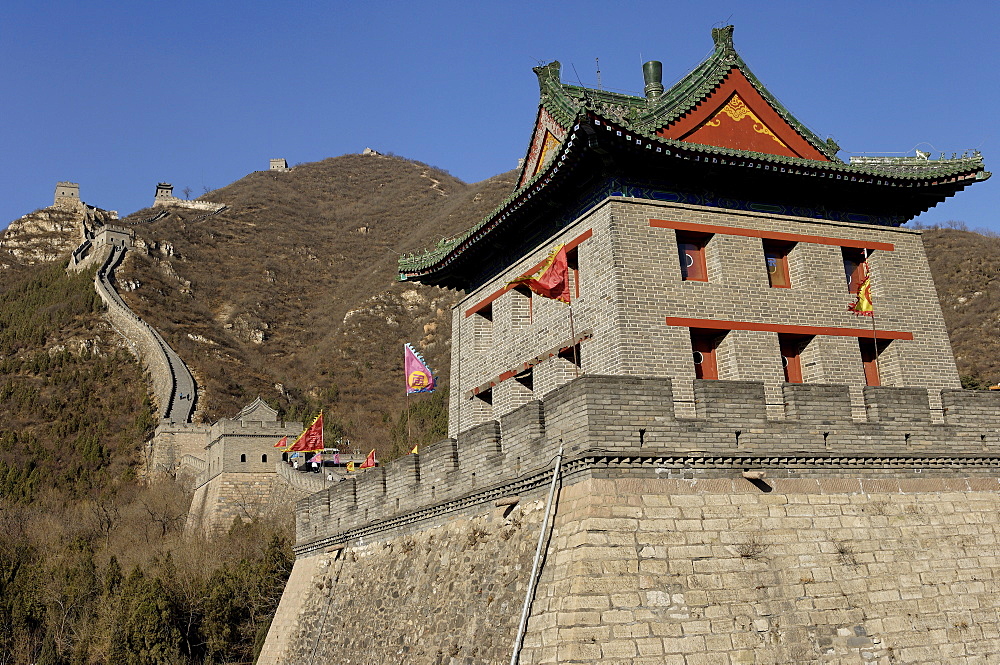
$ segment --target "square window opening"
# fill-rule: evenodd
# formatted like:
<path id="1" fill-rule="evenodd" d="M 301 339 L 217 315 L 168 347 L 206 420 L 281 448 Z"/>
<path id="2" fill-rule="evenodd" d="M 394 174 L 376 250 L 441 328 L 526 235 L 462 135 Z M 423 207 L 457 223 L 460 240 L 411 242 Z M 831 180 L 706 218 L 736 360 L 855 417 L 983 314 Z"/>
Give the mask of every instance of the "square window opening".
<path id="1" fill-rule="evenodd" d="M 725 336 L 725 332 L 713 330 L 690 329 L 690 335 L 695 376 L 696 379 L 718 380 L 718 363 L 717 352 L 719 345 Z"/>
<path id="2" fill-rule="evenodd" d="M 580 279 L 579 256 L 578 247 L 571 250 L 567 251 L 567 261 L 570 274 L 571 284 L 571 292 L 574 298 L 580 298 Z"/>
<path id="3" fill-rule="evenodd" d="M 707 245 L 712 235 L 677 231 L 677 243 L 682 281 L 708 281 L 706 254 Z"/>
<path id="4" fill-rule="evenodd" d="M 568 361 L 577 367 L 582 369 L 582 363 L 580 351 L 580 344 L 578 343 L 573 346 L 564 348 L 559 352 L 558 357 Z"/>
<path id="5" fill-rule="evenodd" d="M 791 288 L 791 281 L 788 260 L 788 256 L 794 246 L 794 243 L 784 243 L 764 240 L 763 249 L 767 269 L 769 284 L 772 288 Z"/>
<path id="6" fill-rule="evenodd" d="M 474 349 L 481 351 L 490 348 L 493 342 L 493 311 L 492 302 L 481 307 L 472 315 L 472 334 L 474 342 Z"/>
<path id="7" fill-rule="evenodd" d="M 533 368 L 529 367 L 515 376 L 514 380 L 528 390 L 533 392 Z"/>
<path id="8" fill-rule="evenodd" d="M 801 354 L 813 338 L 812 336 L 792 335 L 779 334 L 779 343 L 785 382 L 792 383 L 803 383 Z"/>
<path id="9" fill-rule="evenodd" d="M 878 386 L 882 385 L 880 375 L 879 358 L 888 346 L 890 340 L 877 340 L 863 338 L 859 338 L 859 343 L 862 362 L 867 386 Z"/>
<path id="10" fill-rule="evenodd" d="M 865 251 L 859 248 L 842 247 L 843 264 L 849 292 L 856 295 L 867 274 L 867 267 Z"/>
<path id="11" fill-rule="evenodd" d="M 492 323 L 493 321 L 493 311 L 492 302 L 482 306 L 477 310 L 473 313 L 482 320 Z"/>

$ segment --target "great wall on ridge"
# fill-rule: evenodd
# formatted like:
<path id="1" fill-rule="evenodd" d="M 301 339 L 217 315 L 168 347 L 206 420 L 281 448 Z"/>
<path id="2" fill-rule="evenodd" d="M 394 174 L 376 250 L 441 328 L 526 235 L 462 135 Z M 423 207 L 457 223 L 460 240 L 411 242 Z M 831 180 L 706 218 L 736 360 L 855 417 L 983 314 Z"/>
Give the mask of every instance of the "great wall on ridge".
<path id="1" fill-rule="evenodd" d="M 1000 391 L 963 390 L 920 232 L 902 224 L 989 175 L 979 152 L 931 160 L 927 154 L 843 162 L 838 145 L 807 130 L 754 76 L 733 45 L 733 26 L 712 28 L 713 52 L 667 91 L 662 84 L 662 62 L 645 62 L 642 97 L 564 83 L 558 61 L 537 67 L 540 106 L 514 191 L 475 226 L 421 254 L 399 257 L 398 280 L 460 292 L 453 309 L 448 436 L 380 466 L 338 478 L 295 473 L 273 457 L 275 439 L 301 431 L 259 398 L 234 417 L 209 425 L 189 422 L 198 389 L 159 335 L 130 313 L 112 285 L 131 233 L 108 225 L 74 260 L 101 262 L 95 281 L 114 323 L 149 369 L 162 419 L 150 444 L 148 472 L 171 474 L 194 491 L 186 533 L 209 535 L 295 501 L 295 562 L 256 662 L 262 665 L 331 663 L 433 665 L 792 665 L 926 665 L 941 663 L 993 664 L 1000 652 Z M 178 205 L 169 183 L 159 183 L 156 197 L 163 206 Z M 217 215 L 222 203 L 192 206 Z"/>

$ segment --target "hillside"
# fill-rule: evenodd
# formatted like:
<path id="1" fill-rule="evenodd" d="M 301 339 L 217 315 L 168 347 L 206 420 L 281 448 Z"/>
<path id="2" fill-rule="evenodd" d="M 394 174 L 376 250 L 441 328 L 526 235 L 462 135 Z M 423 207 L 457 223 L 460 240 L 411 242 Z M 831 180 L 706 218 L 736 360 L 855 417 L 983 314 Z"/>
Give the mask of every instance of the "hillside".
<path id="1" fill-rule="evenodd" d="M 0 237 L 0 356 L 0 625 L 0 663 L 249 662 L 260 643 L 290 568 L 289 523 L 260 523 L 237 528 L 212 542 L 182 539 L 180 529 L 190 499 L 173 482 L 140 486 L 144 444 L 155 422 L 141 369 L 103 318 L 90 273 L 65 275 L 62 260 L 78 231 L 69 217 L 49 208 L 29 214 Z M 190 364 L 204 390 L 199 403 L 203 420 L 231 415 L 258 394 L 296 420 L 325 407 L 330 438 L 342 433 L 363 450 L 375 446 L 383 460 L 405 451 L 400 345 L 408 340 L 421 349 L 446 384 L 449 370 L 450 307 L 460 294 L 396 281 L 396 257 L 465 230 L 495 206 L 513 187 L 511 172 L 471 185 L 425 165 L 393 157 L 351 155 L 296 167 L 291 173 L 258 172 L 203 197 L 230 206 L 217 216 L 178 207 L 157 223 L 135 225 L 140 242 L 119 274 L 119 286 L 132 307 L 161 332 Z M 981 388 L 1000 379 L 1000 239 L 958 229 L 925 229 L 923 238 L 964 384 Z M 416 435 L 422 441 L 442 435 L 445 393 L 412 399 Z M 152 216 L 146 209 L 123 220 L 126 224 Z"/>
<path id="2" fill-rule="evenodd" d="M 929 228 L 923 230 L 923 240 L 963 384 L 967 388 L 985 388 L 1000 382 L 1000 237 L 982 234 L 960 229 Z"/>
<path id="3" fill-rule="evenodd" d="M 139 485 L 137 479 L 143 471 L 143 446 L 156 422 L 142 369 L 102 317 L 102 306 L 93 289 L 93 272 L 66 275 L 62 263 L 42 263 L 4 272 L 0 285 L 0 626 L 0 663 L 50 665 L 249 662 L 261 643 L 291 566 L 290 523 L 263 523 L 236 528 L 211 542 L 181 537 L 190 498 L 172 481 Z"/>
<path id="4" fill-rule="evenodd" d="M 173 207 L 170 217 L 134 227 L 142 244 L 117 274 L 129 306 L 158 329 L 189 364 L 202 390 L 197 407 L 205 421 L 231 415 L 258 394 L 297 420 L 325 407 L 328 438 L 343 435 L 360 448 L 376 447 L 384 458 L 401 451 L 406 441 L 391 438 L 404 410 L 401 345 L 414 342 L 446 385 L 450 359 L 450 307 L 457 295 L 444 290 L 395 281 L 399 253 L 420 250 L 468 228 L 499 203 L 513 185 L 513 172 L 471 185 L 424 164 L 389 156 L 349 155 L 296 167 L 289 173 L 257 172 L 201 198 L 230 206 L 219 215 Z M 419 398 L 436 405 L 416 429 L 418 440 L 442 435 L 443 393 Z M 152 216 L 146 209 L 122 220 L 127 223 Z"/>

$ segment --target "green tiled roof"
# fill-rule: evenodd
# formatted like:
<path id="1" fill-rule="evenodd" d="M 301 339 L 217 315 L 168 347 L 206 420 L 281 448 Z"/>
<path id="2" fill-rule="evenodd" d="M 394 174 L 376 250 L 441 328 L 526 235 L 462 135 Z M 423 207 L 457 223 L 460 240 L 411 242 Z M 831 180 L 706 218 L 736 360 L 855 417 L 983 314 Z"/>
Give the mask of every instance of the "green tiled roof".
<path id="1" fill-rule="evenodd" d="M 702 155 L 702 159 L 807 176 L 815 176 L 887 187 L 901 187 L 934 185 L 961 180 L 981 181 L 990 177 L 978 152 L 934 160 L 910 157 L 855 158 L 847 164 L 835 155 L 840 149 L 832 139 L 823 141 L 790 114 L 752 73 L 732 46 L 733 25 L 711 30 L 715 46 L 712 55 L 655 100 L 561 83 L 559 62 L 534 68 L 540 86 L 540 106 L 568 132 L 557 152 L 539 172 L 522 184 L 482 221 L 461 235 L 441 241 L 432 249 L 422 254 L 404 256 L 399 259 L 401 278 L 432 272 L 446 265 L 511 215 L 527 198 L 541 192 L 574 152 L 578 155 L 586 148 L 576 135 L 582 125 L 597 126 L 599 131 L 619 132 L 636 149 L 653 149 L 664 154 Z M 661 137 L 657 131 L 687 113 L 718 86 L 733 67 L 737 67 L 757 91 L 793 129 L 830 162 L 711 146 Z"/>

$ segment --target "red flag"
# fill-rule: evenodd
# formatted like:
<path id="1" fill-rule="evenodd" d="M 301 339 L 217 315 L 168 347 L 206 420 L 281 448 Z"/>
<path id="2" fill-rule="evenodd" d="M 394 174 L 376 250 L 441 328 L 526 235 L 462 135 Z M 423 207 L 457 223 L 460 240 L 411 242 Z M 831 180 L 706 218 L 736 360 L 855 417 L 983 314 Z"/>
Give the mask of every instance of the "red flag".
<path id="1" fill-rule="evenodd" d="M 287 446 L 288 445 L 287 436 L 285 436 L 276 443 L 273 447 L 279 448 L 283 448 Z"/>
<path id="2" fill-rule="evenodd" d="M 560 245 L 554 249 L 538 272 L 533 275 L 526 275 L 514 280 L 510 284 L 523 284 L 539 295 L 566 303 L 570 303 L 568 261 L 565 246 Z"/>
<path id="3" fill-rule="evenodd" d="M 324 446 L 323 431 L 323 415 L 321 411 L 320 413 L 312 423 L 285 452 L 297 451 L 307 452 L 323 450 Z"/>
<path id="4" fill-rule="evenodd" d="M 360 466 L 361 469 L 376 467 L 375 454 L 374 448 L 368 455 L 366 459 Z"/>

